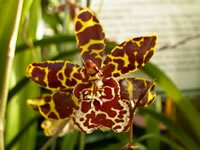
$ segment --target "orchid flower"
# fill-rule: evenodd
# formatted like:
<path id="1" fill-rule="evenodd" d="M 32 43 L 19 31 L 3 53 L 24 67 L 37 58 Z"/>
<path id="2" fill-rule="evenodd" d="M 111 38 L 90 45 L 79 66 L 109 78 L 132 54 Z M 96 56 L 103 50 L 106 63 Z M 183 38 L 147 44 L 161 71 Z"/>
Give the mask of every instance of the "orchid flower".
<path id="1" fill-rule="evenodd" d="M 99 129 L 103 131 L 110 130 L 118 133 L 128 131 L 130 127 L 130 118 L 131 114 L 130 107 L 134 106 L 140 98 L 140 102 L 136 105 L 141 107 L 151 104 L 156 95 L 154 91 L 155 83 L 141 78 L 119 78 L 120 76 L 137 70 L 146 64 L 152 56 L 156 48 L 157 38 L 155 34 L 136 38 L 132 38 L 124 42 L 117 46 L 104 58 L 105 44 L 105 36 L 103 28 L 93 12 L 89 8 L 84 8 L 78 12 L 75 18 L 75 36 L 84 64 L 83 66 L 67 61 L 61 60 L 33 63 L 27 66 L 26 73 L 27 77 L 42 87 L 55 91 L 51 94 L 44 94 L 35 101 L 30 101 L 30 104 L 37 104 L 37 108 L 42 116 L 49 120 L 58 121 L 67 119 L 71 119 L 76 127 L 85 133 L 92 133 L 94 130 Z"/>

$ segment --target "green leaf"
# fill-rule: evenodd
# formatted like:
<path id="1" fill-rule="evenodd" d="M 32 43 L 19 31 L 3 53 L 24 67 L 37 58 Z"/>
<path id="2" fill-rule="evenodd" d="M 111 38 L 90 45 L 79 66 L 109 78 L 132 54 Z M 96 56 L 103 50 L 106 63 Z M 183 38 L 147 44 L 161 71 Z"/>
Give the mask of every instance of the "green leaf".
<path id="1" fill-rule="evenodd" d="M 66 135 L 62 140 L 61 145 L 61 149 L 59 150 L 67 150 L 65 149 L 70 150 L 74 150 L 74 149 L 76 145 L 78 140 L 78 134 L 79 136 L 78 132 L 79 133 L 78 131 L 73 131 L 75 132 L 71 132 Z"/>
<path id="2" fill-rule="evenodd" d="M 161 113 L 156 112 L 150 109 L 148 109 L 142 108 L 144 109 L 140 109 L 140 113 L 145 114 L 143 115 L 147 115 L 147 114 L 151 116 L 155 119 L 161 122 L 166 125 L 168 129 L 177 139 L 181 144 L 185 146 L 185 148 L 194 150 L 198 150 L 199 148 L 198 144 L 196 143 L 195 142 L 192 138 L 188 136 L 186 132 L 184 132 L 182 128 L 179 127 L 176 123 L 169 119 Z"/>
<path id="3" fill-rule="evenodd" d="M 199 126 L 200 122 L 200 115 L 198 112 L 190 102 L 182 93 L 176 86 L 167 76 L 165 73 L 160 70 L 157 66 L 150 63 L 148 63 L 142 68 L 142 72 L 143 71 L 153 79 L 156 81 L 156 82 L 166 93 L 173 101 L 177 106 L 179 110 L 180 110 L 182 114 L 188 122 L 188 123 L 194 134 L 198 139 L 200 143 L 200 130 Z"/>
<path id="4" fill-rule="evenodd" d="M 24 77 L 19 81 L 18 82 L 10 91 L 9 89 L 8 99 L 8 103 L 9 103 L 11 99 L 12 99 L 15 94 L 16 94 L 28 83 L 29 79 L 25 77 Z"/>
<path id="5" fill-rule="evenodd" d="M 159 129 L 160 122 L 150 115 L 146 114 L 148 115 L 145 115 L 146 121 L 147 119 L 147 124 L 146 133 L 149 134 L 153 134 L 160 135 L 160 127 Z M 160 148 L 160 140 L 156 138 L 152 138 L 154 139 L 147 139 L 148 150 L 149 149 L 159 150 Z M 149 106 L 148 108 L 154 110 L 159 113 L 160 111 L 161 113 L 161 99 L 158 95 L 154 103 Z"/>
<path id="6" fill-rule="evenodd" d="M 147 139 L 151 139 L 155 138 L 158 139 L 167 144 L 174 150 L 186 150 L 184 148 L 179 145 L 174 141 L 165 136 L 153 134 L 147 134 L 141 137 L 136 140 L 138 142 L 140 142 Z"/>
<path id="7" fill-rule="evenodd" d="M 27 107 L 26 103 L 26 99 L 31 97 L 35 97 L 39 95 L 40 91 L 39 87 L 32 83 L 28 83 L 30 84 L 27 84 L 21 88 L 20 92 L 18 91 L 12 99 L 8 106 L 7 112 L 6 137 L 6 142 L 7 144 L 11 142 L 11 141 L 17 134 L 19 132 L 24 128 L 25 128 L 27 124 L 30 120 L 36 116 L 36 112 L 32 111 L 31 109 Z M 18 42 L 23 41 L 25 37 L 27 39 L 25 40 L 30 40 L 30 41 L 35 39 L 37 29 L 38 21 L 40 18 L 41 13 L 40 8 L 40 0 L 26 0 L 23 7 L 23 15 L 21 21 L 21 30 L 19 30 L 23 33 L 20 33 L 18 38 Z M 25 76 L 24 75 L 25 69 L 28 64 L 32 62 L 33 57 L 31 51 L 24 51 L 15 57 L 14 60 L 11 77 L 12 81 L 11 81 L 13 86 L 14 85 L 19 81 L 25 81 L 21 79 Z M 25 148 L 29 150 L 33 150 L 35 149 L 37 129 L 37 123 L 33 123 L 26 131 L 21 138 L 17 138 L 17 140 L 11 149 L 14 150 L 20 150 Z M 23 27 L 25 21 L 27 23 L 25 19 L 28 16 L 29 19 L 27 29 L 24 25 Z M 26 34 L 26 36 L 24 37 L 20 35 Z"/>
<path id="8" fill-rule="evenodd" d="M 10 142 L 10 143 L 7 144 L 6 149 L 6 150 L 10 150 L 20 139 L 21 138 L 22 138 L 27 131 L 32 125 L 32 124 L 36 123 L 36 122 L 40 117 L 41 116 L 36 116 L 30 120 L 17 134 Z"/>
<path id="9" fill-rule="evenodd" d="M 34 40 L 33 43 L 34 47 L 41 46 L 39 47 L 51 44 L 57 44 L 67 42 L 75 42 L 75 38 L 74 36 L 66 35 L 58 35 L 51 37 L 47 37 L 40 40 Z M 16 53 L 23 51 L 29 48 L 27 44 L 21 44 L 19 45 L 18 45 L 16 49 Z"/>
<path id="10" fill-rule="evenodd" d="M 4 134 L 5 128 L 6 128 L 4 124 L 5 118 L 5 114 L 7 107 L 7 97 L 10 80 L 14 54 L 15 53 L 15 49 L 17 37 L 19 29 L 19 24 L 21 19 L 22 13 L 22 7 L 25 1 L 21 0 L 8 0 L 6 1 L 0 1 L 0 9 L 3 13 L 0 14 L 1 21 L 2 21 L 0 25 L 0 43 L 1 53 L 0 58 L 1 62 L 0 77 L 0 127 L 1 125 L 0 132 L 0 150 L 4 150 L 4 145 L 6 141 L 5 132 Z M 8 8 L 12 8 L 13 9 L 8 9 Z M 5 142 L 4 141 L 5 138 Z"/>
<path id="11" fill-rule="evenodd" d="M 200 130 L 198 126 L 200 123 L 200 118 L 199 114 L 189 101 L 189 100 L 185 98 L 181 92 L 174 84 L 159 68 L 154 65 L 150 63 L 148 63 L 142 70 L 146 73 L 153 79 L 155 79 L 158 85 L 166 92 L 168 96 L 172 98 L 172 99 L 176 104 L 189 123 L 191 128 L 193 129 L 193 133 L 200 139 Z M 45 39 L 39 40 L 34 41 L 34 45 L 37 46 L 42 46 L 54 43 L 55 44 L 62 43 L 68 41 L 75 42 L 75 40 L 73 36 L 70 37 L 65 35 L 60 35 L 62 36 L 57 36 Z M 22 51 L 26 49 L 27 47 L 25 44 L 23 45 L 19 45 L 18 47 L 18 51 Z M 108 52 L 113 48 L 115 44 L 108 44 L 107 46 Z M 75 53 L 79 51 L 75 50 L 70 53 Z M 63 56 L 67 56 L 68 52 L 67 51 L 66 55 L 61 55 Z"/>

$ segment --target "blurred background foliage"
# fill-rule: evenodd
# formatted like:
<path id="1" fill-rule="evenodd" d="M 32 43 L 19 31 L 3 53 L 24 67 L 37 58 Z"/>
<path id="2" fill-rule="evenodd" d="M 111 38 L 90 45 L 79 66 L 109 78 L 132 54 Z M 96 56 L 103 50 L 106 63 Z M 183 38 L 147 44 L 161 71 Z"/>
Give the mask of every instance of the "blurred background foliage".
<path id="1" fill-rule="evenodd" d="M 39 125 L 43 119 L 39 115 L 39 113 L 35 112 L 26 106 L 26 98 L 31 98 L 38 97 L 41 92 L 47 92 L 25 78 L 24 72 L 26 66 L 34 61 L 52 60 L 57 59 L 70 60 L 76 63 L 81 63 L 73 32 L 73 15 L 65 1 L 57 0 L 24 0 L 23 7 L 20 23 L 16 50 L 12 70 L 10 73 L 8 100 L 6 112 L 5 142 L 6 150 L 33 150 L 40 149 L 45 144 L 48 139 L 44 134 Z M 135 118 L 134 133 L 134 144 L 139 146 L 138 150 L 195 150 L 199 150 L 200 136 L 200 119 L 199 112 L 168 77 L 154 64 L 148 63 L 141 71 L 147 74 L 150 78 L 155 79 L 157 84 L 164 92 L 158 95 L 154 104 L 149 108 L 139 109 Z M 3 71 L 5 70 L 6 55 L 9 41 L 13 27 L 13 23 L 16 11 L 18 0 L 0 0 L 0 9 L 2 13 L 0 15 L 1 20 L 0 27 L 0 77 L 0 89 L 2 90 Z M 124 133 L 118 134 L 110 132 L 104 132 L 96 131 L 89 135 L 85 135 L 84 142 L 86 150 L 115 150 L 120 148 L 127 144 L 128 140 L 128 134 Z M 72 150 L 79 149 L 80 139 L 80 135 L 78 131 L 74 131 L 61 138 L 58 138 L 49 149 L 54 150 Z M 174 106 L 179 112 L 179 117 L 185 118 L 184 126 L 175 119 L 173 111 Z M 117 44 L 111 43 L 107 43 L 106 54 Z"/>

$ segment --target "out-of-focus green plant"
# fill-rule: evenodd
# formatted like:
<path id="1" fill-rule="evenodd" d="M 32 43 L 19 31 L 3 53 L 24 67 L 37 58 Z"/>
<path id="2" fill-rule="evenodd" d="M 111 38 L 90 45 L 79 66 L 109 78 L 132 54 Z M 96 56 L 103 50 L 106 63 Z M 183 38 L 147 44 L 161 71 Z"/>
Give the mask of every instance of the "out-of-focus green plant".
<path id="1" fill-rule="evenodd" d="M 173 100 L 177 102 L 182 103 L 186 103 L 186 106 L 190 105 L 189 106 L 194 114 L 198 114 L 198 113 L 192 105 L 182 94 L 175 86 L 167 76 L 159 69 L 154 65 L 150 63 L 146 65 L 148 66 L 144 68 L 143 69 L 145 73 L 146 71 L 147 75 L 151 75 L 152 78 L 155 79 L 159 86 L 165 90 L 172 99 Z M 193 149 L 197 149 L 197 145 L 194 139 L 191 137 L 176 124 L 174 123 L 170 120 L 166 118 L 167 121 L 162 121 L 164 120 L 160 119 L 164 117 L 159 117 L 147 112 L 147 113 L 144 114 L 149 114 L 154 118 L 159 121 L 162 122 L 168 127 L 169 131 L 173 131 L 172 132 L 182 144 L 183 148 L 187 150 L 190 147 L 188 146 L 195 148 Z M 69 52 L 58 54 L 57 59 L 58 59 L 62 57 L 68 57 L 77 53 L 78 51 L 79 50 L 74 50 Z M 51 40 L 51 37 L 48 43 L 43 44 L 43 40 L 40 40 L 42 46 L 47 45 L 54 43 L 58 43 L 57 44 L 64 41 L 55 40 L 56 41 Z M 182 104 L 178 104 L 180 109 L 181 109 L 183 114 L 187 113 L 187 109 L 184 109 L 185 106 Z M 110 43 L 112 44 L 107 44 L 107 49 L 111 49 L 115 44 L 114 44 Z M 195 119 L 195 117 L 192 117 L 192 119 L 190 118 L 189 119 L 194 121 L 191 122 L 197 122 L 199 121 Z M 166 87 L 171 87 L 175 90 L 172 90 Z M 57 38 L 59 38 L 59 36 L 57 37 L 52 37 L 52 39 Z M 177 97 L 176 95 L 181 95 L 181 97 Z M 150 136 L 148 136 L 144 139 L 152 137 Z M 184 99 L 183 101 L 179 98 L 183 98 Z M 190 127 L 193 127 L 193 125 L 190 125 Z M 191 117 L 191 116 L 186 115 L 189 117 Z M 185 136 L 179 136 L 182 135 L 182 134 Z M 196 116 L 198 119 L 198 115 Z M 67 41 L 65 41 L 65 42 L 69 42 Z M 157 71 L 158 73 L 158 74 L 156 73 Z M 158 113 L 157 113 L 158 115 L 160 114 Z M 174 142 L 172 141 L 171 141 L 172 143 Z M 44 41 L 46 40 L 45 38 Z"/>
<path id="2" fill-rule="evenodd" d="M 4 4 L 1 0 L 0 3 L 0 8 L 5 14 L 1 13 L 0 18 L 2 19 L 2 23 L 0 25 L 0 39 L 1 54 L 0 58 L 1 62 L 0 81 L 0 150 L 4 150 L 4 146 L 5 140 L 4 136 L 5 128 L 5 115 L 7 106 L 7 98 L 11 71 L 14 57 L 16 42 L 19 29 L 20 19 L 22 15 L 23 4 L 24 2 L 23 0 L 19 0 L 15 1 L 11 0 L 9 0 Z M 10 7 L 14 8 L 11 11 L 5 8 L 9 8 Z M 11 20 L 7 19 L 7 17 L 11 17 Z"/>
<path id="3" fill-rule="evenodd" d="M 5 62 L 10 58 L 3 55 L 8 52 L 7 48 L 9 47 L 9 37 L 13 29 L 15 19 L 15 15 L 18 14 L 17 9 L 18 5 L 21 5 L 21 14 L 19 18 L 20 23 L 16 30 L 19 30 L 18 38 L 17 38 L 12 41 L 12 45 L 15 50 L 15 42 L 21 43 L 25 40 L 30 41 L 30 42 L 36 38 L 36 32 L 39 20 L 41 16 L 40 5 L 40 0 L 34 0 L 36 1 L 29 0 L 23 1 L 17 0 L 10 0 L 6 1 L 1 1 L 0 5 L 2 9 L 1 9 L 4 13 L 1 14 L 2 23 L 0 26 L 1 35 L 0 33 L 0 39 L 1 59 L 1 71 L 2 71 L 1 75 L 4 75 L 1 79 L 5 80 L 5 79 L 4 70 L 9 69 Z M 13 98 L 12 96 L 12 101 L 7 107 L 6 105 L 3 107 L 7 108 L 6 119 L 5 134 L 5 144 L 10 143 L 16 136 L 19 131 L 24 128 L 27 123 L 32 120 L 32 119 L 36 114 L 29 109 L 26 105 L 25 99 L 30 96 L 39 94 L 39 88 L 30 83 L 22 87 L 22 90 L 17 92 Z M 33 59 L 31 51 L 25 51 L 14 57 L 14 52 L 13 54 L 14 60 L 11 71 L 9 71 L 8 81 L 6 84 L 11 87 L 15 86 L 18 81 L 24 77 L 24 72 L 25 66 L 29 63 L 31 63 Z M 13 145 L 12 149 L 24 149 L 25 146 L 28 149 L 34 149 L 36 141 L 36 132 L 37 124 L 33 123 L 30 128 L 28 128 L 22 138 L 18 140 L 17 145 Z M 4 81 L 1 81 L 0 87 Z M 4 87 L 3 91 L 6 92 L 6 90 Z M 26 138 L 29 137 L 29 140 Z"/>
<path id="4" fill-rule="evenodd" d="M 63 12 L 51 14 L 47 6 L 56 7 L 49 1 L 42 1 L 42 3 L 38 0 L 26 0 L 23 7 L 23 13 L 21 21 L 18 39 L 18 45 L 16 51 L 16 56 L 14 66 L 12 70 L 12 77 L 11 79 L 9 96 L 10 100 L 7 114 L 6 139 L 7 149 L 22 150 L 25 146 L 28 149 L 34 149 L 37 138 L 35 136 L 41 136 L 36 128 L 36 124 L 31 124 L 37 122 L 37 118 L 32 120 L 32 118 L 35 118 L 35 114 L 25 105 L 25 99 L 28 97 L 35 97 L 39 95 L 39 90 L 35 85 L 30 83 L 25 79 L 24 74 L 25 66 L 33 60 L 32 56 L 32 51 L 34 51 L 38 48 L 43 48 L 42 55 L 46 55 L 46 50 L 48 46 L 48 53 L 54 53 L 52 59 L 73 59 L 78 50 L 72 46 L 68 47 L 67 45 L 64 51 L 59 51 L 59 45 L 66 43 L 72 45 L 75 43 L 75 39 L 73 35 L 63 35 L 60 29 L 62 26 Z M 141 138 L 134 137 L 135 142 L 141 145 L 145 145 L 141 142 L 144 140 L 158 139 L 162 142 L 167 144 L 173 149 L 188 150 L 190 149 L 195 150 L 199 149 L 198 144 L 200 140 L 200 130 L 198 126 L 200 123 L 200 118 L 199 114 L 192 105 L 189 100 L 185 98 L 181 92 L 161 70 L 153 64 L 149 63 L 143 69 L 144 72 L 157 82 L 157 83 L 175 103 L 178 108 L 187 121 L 192 131 L 196 138 L 195 140 L 190 135 L 174 122 L 164 116 L 164 115 L 153 110 L 145 109 L 140 110 L 141 114 L 148 115 L 167 126 L 169 132 L 173 134 L 176 142 L 166 134 L 155 134 L 156 132 L 139 137 Z M 0 68 L 0 86 L 2 85 L 2 81 L 5 68 L 6 57 L 6 51 L 12 30 L 17 3 L 19 1 L 13 0 L 8 0 L 6 1 L 0 0 L 0 10 L 5 13 L 0 14 L 1 21 L 0 26 L 0 50 L 1 54 L 0 57 L 1 63 Z M 102 142 L 104 138 L 110 142 L 103 149 L 107 150 L 118 149 L 128 142 L 124 138 L 125 134 L 109 134 L 93 134 L 88 137 L 86 135 L 86 145 L 89 138 L 92 139 L 88 144 Z M 43 18 L 42 19 L 48 27 L 54 34 L 50 37 L 45 37 L 39 40 L 36 37 L 36 33 L 38 29 L 38 21 L 42 12 L 43 14 Z M 71 133 L 60 141 L 60 150 L 64 150 L 69 144 L 71 149 L 75 149 L 77 142 L 78 133 Z M 110 42 L 106 48 L 108 51 L 116 45 Z M 31 44 L 35 47 L 31 49 L 27 42 L 33 43 Z M 27 29 L 25 30 L 24 26 L 25 22 L 28 22 Z M 26 36 L 22 37 L 23 31 L 26 31 Z M 145 149 L 145 146 L 140 146 L 140 149 Z M 42 6 L 43 12 L 39 11 Z M 25 37 L 26 42 L 23 41 Z M 27 141 L 27 136 L 29 137 Z"/>

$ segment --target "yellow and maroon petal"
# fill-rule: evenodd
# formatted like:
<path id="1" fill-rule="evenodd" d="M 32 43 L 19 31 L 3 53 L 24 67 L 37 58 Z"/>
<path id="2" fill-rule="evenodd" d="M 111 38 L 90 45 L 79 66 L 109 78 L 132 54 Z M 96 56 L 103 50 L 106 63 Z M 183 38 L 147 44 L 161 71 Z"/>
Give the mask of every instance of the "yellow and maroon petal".
<path id="1" fill-rule="evenodd" d="M 73 89 L 76 84 L 82 82 L 82 77 L 80 73 L 81 67 L 77 65 L 67 61 L 45 61 L 47 62 L 35 63 L 31 64 L 27 66 L 26 72 L 26 76 L 36 83 L 45 88 L 55 90 L 59 90 L 64 91 L 69 89 Z"/>
<path id="2" fill-rule="evenodd" d="M 105 41 L 105 37 L 103 29 L 96 17 L 94 13 L 90 9 L 86 8 L 84 8 L 78 13 L 75 19 L 75 32 L 77 43 L 80 49 L 81 54 L 84 61 L 85 62 L 89 59 L 93 61 L 97 66 L 97 67 L 101 68 L 102 60 L 103 54 L 104 56 Z"/>
<path id="3" fill-rule="evenodd" d="M 27 103 L 30 105 L 35 105 L 33 106 L 38 107 L 38 109 L 42 116 L 46 118 L 46 119 L 57 120 L 67 119 L 71 117 L 75 109 L 77 109 L 78 105 L 78 103 L 77 98 L 70 93 L 66 92 L 56 92 L 52 94 L 44 94 L 39 98 L 33 99 L 29 99 Z"/>
<path id="4" fill-rule="evenodd" d="M 112 50 L 110 54 L 109 53 L 103 63 L 102 71 L 104 75 L 104 77 L 111 77 L 109 76 L 117 77 L 123 74 L 124 74 L 135 71 L 145 65 L 149 60 L 152 56 L 156 48 L 157 39 L 156 35 L 152 35 L 150 36 L 140 37 L 131 39 L 124 42 L 117 46 Z"/>
<path id="5" fill-rule="evenodd" d="M 79 98 L 80 104 L 78 110 L 76 111 L 73 119 L 76 126 L 77 125 L 83 132 L 88 133 L 90 133 L 97 129 L 104 130 L 102 131 L 111 130 L 118 133 L 120 132 L 127 131 L 129 128 L 130 119 L 129 116 L 129 101 L 123 100 L 123 102 L 120 98 L 119 94 L 119 85 L 117 81 L 115 79 L 111 78 L 107 78 L 102 81 L 102 85 L 98 83 L 78 84 L 75 89 L 74 93 L 77 98 Z M 97 86 L 100 85 L 102 86 Z"/>
<path id="6" fill-rule="evenodd" d="M 137 104 L 137 107 L 144 107 L 150 105 L 152 103 L 156 96 L 156 94 L 154 90 L 155 84 L 155 82 L 151 82 L 144 79 L 138 78 L 126 78 L 124 79 L 120 79 L 119 81 L 120 87 L 120 91 L 121 99 L 132 100 L 133 100 L 134 104 Z"/>

